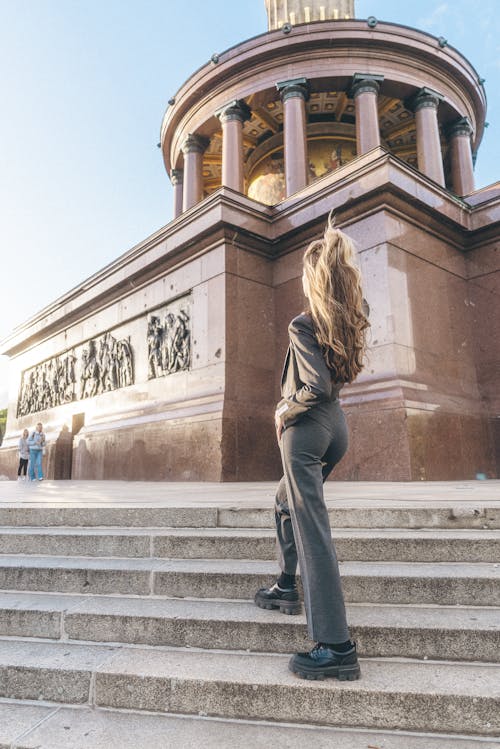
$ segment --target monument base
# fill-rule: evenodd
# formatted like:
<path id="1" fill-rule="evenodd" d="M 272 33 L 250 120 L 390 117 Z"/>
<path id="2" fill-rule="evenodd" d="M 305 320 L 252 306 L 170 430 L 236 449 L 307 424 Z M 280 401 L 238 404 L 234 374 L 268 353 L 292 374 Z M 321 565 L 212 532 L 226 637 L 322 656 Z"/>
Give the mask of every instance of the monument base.
<path id="1" fill-rule="evenodd" d="M 11 357 L 12 370 L 7 434 L 0 452 L 0 473 L 13 478 L 17 470 L 17 444 L 22 430 L 42 421 L 49 441 L 45 467 L 47 477 L 67 474 L 67 440 L 58 439 L 65 431 L 73 434 L 71 472 L 73 479 L 116 479 L 162 481 L 242 481 L 278 479 L 282 470 L 272 422 L 290 322 L 306 305 L 301 288 L 302 256 L 307 243 L 321 235 L 332 208 L 338 225 L 356 241 L 371 325 L 367 365 L 356 382 L 340 393 L 350 427 L 350 449 L 332 477 L 349 480 L 449 480 L 496 476 L 492 423 L 499 408 L 497 383 L 498 347 L 494 347 L 499 270 L 492 221 L 500 211 L 498 197 L 464 210 L 462 201 L 381 149 L 374 149 L 271 209 L 225 187 L 204 200 L 195 212 L 189 211 L 13 333 L 2 349 Z M 487 289 L 480 276 L 485 266 L 489 269 Z"/>

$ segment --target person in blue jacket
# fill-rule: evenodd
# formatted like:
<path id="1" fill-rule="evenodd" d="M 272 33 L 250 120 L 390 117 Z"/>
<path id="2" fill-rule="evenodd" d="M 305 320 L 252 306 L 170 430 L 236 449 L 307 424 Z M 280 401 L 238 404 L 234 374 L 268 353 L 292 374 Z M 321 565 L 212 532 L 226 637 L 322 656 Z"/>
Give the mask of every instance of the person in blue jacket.
<path id="1" fill-rule="evenodd" d="M 30 435 L 28 439 L 29 453 L 29 479 L 34 482 L 36 472 L 38 481 L 43 481 L 42 459 L 46 442 L 46 438 L 43 429 L 43 425 L 39 422 L 36 427 L 36 428 Z"/>

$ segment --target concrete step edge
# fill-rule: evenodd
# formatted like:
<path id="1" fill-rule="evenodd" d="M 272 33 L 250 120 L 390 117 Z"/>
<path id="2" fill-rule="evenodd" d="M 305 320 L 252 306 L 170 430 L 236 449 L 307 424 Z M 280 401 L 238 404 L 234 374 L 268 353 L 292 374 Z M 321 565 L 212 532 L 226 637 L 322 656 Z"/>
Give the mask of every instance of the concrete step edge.
<path id="1" fill-rule="evenodd" d="M 161 559 L 136 559 L 4 557 L 0 560 L 0 591 L 46 591 L 92 595 L 107 595 L 112 594 L 200 598 L 253 599 L 256 589 L 269 584 L 276 576 L 276 563 L 268 561 L 239 560 Z M 500 605 L 500 568 L 490 563 L 442 563 L 342 562 L 340 566 L 346 600 L 350 602 L 394 603 L 440 603 L 444 605 L 465 605 L 488 606 Z"/>
<path id="2" fill-rule="evenodd" d="M 95 614 L 136 618 L 187 619 L 206 621 L 221 621 L 281 624 L 287 623 L 291 626 L 300 627 L 305 625 L 304 613 L 292 616 L 281 614 L 278 610 L 268 611 L 259 608 L 251 600 L 198 598 L 183 598 L 140 596 L 88 596 L 75 594 L 32 592 L 0 592 L 0 612 L 26 612 L 68 615 Z M 497 632 L 500 639 L 500 606 L 456 606 L 432 604 L 425 605 L 411 604 L 375 604 L 355 602 L 348 604 L 348 609 L 358 622 L 384 627 L 397 626 L 402 629 L 412 629 L 418 626 L 431 630 L 435 629 L 444 630 L 465 627 L 472 630 L 479 626 Z"/>
<path id="3" fill-rule="evenodd" d="M 142 504 L 122 506 L 111 505 L 79 506 L 47 506 L 40 503 L 35 506 L 28 506 L 17 503 L 0 503 L 0 525 L 15 526 L 51 525 L 55 526 L 66 525 L 105 527 L 109 526 L 146 527 L 156 526 L 187 527 L 272 527 L 273 519 L 272 501 L 266 507 L 198 506 L 149 506 Z M 396 506 L 390 504 L 374 507 L 366 502 L 358 506 L 334 506 L 330 501 L 328 509 L 333 527 L 400 527 L 417 528 L 421 527 L 468 528 L 500 528 L 500 505 L 484 503 L 462 505 L 458 502 L 441 505 L 416 503 L 406 507 L 404 502 Z"/>
<path id="4" fill-rule="evenodd" d="M 121 749 L 149 749 L 153 743 L 160 749 L 174 746 L 178 749 L 190 749 L 203 745 L 204 749 L 228 749 L 237 746 L 248 746 L 252 749 L 267 749 L 271 745 L 275 749 L 303 749 L 304 743 L 313 740 L 316 749 L 331 749 L 335 746 L 345 749 L 356 749 L 376 744 L 387 749 L 401 749 L 403 741 L 405 749 L 499 749 L 500 742 L 462 735 L 392 731 L 372 731 L 368 729 L 330 728 L 314 724 L 273 723 L 266 721 L 225 720 L 218 718 L 182 716 L 172 714 L 154 715 L 138 711 L 69 706 L 50 703 L 7 701 L 0 700 L 0 724 L 4 726 L 0 736 L 0 749 L 27 749 L 36 745 L 40 749 L 66 749 L 71 746 L 81 749 L 109 749 L 109 738 L 113 735 L 113 743 Z"/>
<path id="5" fill-rule="evenodd" d="M 274 527 L 174 527 L 156 526 L 140 527 L 118 526 L 27 526 L 0 526 L 0 538 L 5 535 L 48 535 L 56 537 L 65 535 L 76 536 L 94 535 L 99 536 L 165 536 L 202 537 L 206 536 L 228 538 L 275 538 L 275 531 Z M 416 528 L 394 527 L 350 527 L 332 528 L 332 537 L 353 538 L 426 538 L 438 540 L 442 538 L 475 539 L 500 539 L 500 529 L 478 528 L 440 528 L 432 527 Z"/>
<path id="6" fill-rule="evenodd" d="M 257 655 L 168 649 L 120 648 L 13 641 L 0 643 L 0 694 L 16 699 L 44 699 L 59 702 L 105 707 L 189 714 L 204 714 L 221 717 L 370 727 L 449 732 L 495 736 L 500 729 L 497 705 L 500 698 L 500 667 L 492 665 L 418 662 L 401 659 L 361 660 L 363 679 L 353 682 L 312 682 L 300 680 L 287 671 L 287 657 L 272 655 Z"/>
<path id="7" fill-rule="evenodd" d="M 215 559 L 220 557 L 253 560 L 265 560 L 274 556 L 275 534 L 271 529 L 111 529 L 22 529 L 11 528 L 0 531 L 0 561 L 4 556 L 56 557 L 153 558 Z M 500 531 L 442 530 L 399 530 L 335 529 L 332 535 L 339 560 L 361 561 L 456 562 L 463 560 L 471 562 L 495 562 L 500 559 Z"/>
<path id="8" fill-rule="evenodd" d="M 276 562 L 271 559 L 262 560 L 220 559 L 195 559 L 148 557 L 140 558 L 118 557 L 68 556 L 30 555 L 0 555 L 0 570 L 15 567 L 49 569 L 55 571 L 59 569 L 102 569 L 130 571 L 182 571 L 200 573 L 224 572 L 230 574 L 275 574 L 277 570 Z M 392 572 L 397 576 L 453 576 L 465 576 L 471 578 L 491 577 L 500 582 L 500 563 L 463 561 L 457 562 L 418 562 L 382 561 L 349 561 L 341 562 L 344 574 L 360 574 L 385 575 Z"/>
<path id="9" fill-rule="evenodd" d="M 0 594 L 0 637 L 42 638 L 57 641 L 71 641 L 193 647 L 275 652 L 303 651 L 310 648 L 304 614 L 291 617 L 275 611 L 264 611 L 248 601 L 230 601 L 104 597 L 79 597 L 24 594 Z M 357 641 L 360 654 L 370 657 L 407 656 L 412 658 L 466 661 L 496 662 L 500 660 L 500 608 L 391 606 L 348 604 L 347 611 L 352 635 Z"/>

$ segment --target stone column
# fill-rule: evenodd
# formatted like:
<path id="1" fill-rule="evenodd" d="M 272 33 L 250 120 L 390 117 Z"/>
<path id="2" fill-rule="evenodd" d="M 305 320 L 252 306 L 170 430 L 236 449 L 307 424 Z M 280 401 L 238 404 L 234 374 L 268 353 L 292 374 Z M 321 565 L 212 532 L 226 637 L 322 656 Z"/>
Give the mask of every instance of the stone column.
<path id="1" fill-rule="evenodd" d="M 356 73 L 353 79 L 353 84 L 351 90 L 351 95 L 354 99 L 355 103 L 356 135 L 358 156 L 369 151 L 374 148 L 380 146 L 380 133 L 378 115 L 378 95 L 380 84 L 385 78 L 381 75 L 376 75 Z"/>
<path id="2" fill-rule="evenodd" d="M 471 144 L 471 138 L 473 131 L 472 126 L 467 117 L 463 117 L 452 124 L 448 130 L 450 154 L 451 172 L 452 189 L 459 196 L 467 195 L 474 191 L 474 183 L 473 164 Z"/>
<path id="3" fill-rule="evenodd" d="M 222 146 L 222 185 L 229 187 L 239 192 L 244 193 L 244 164 L 243 141 L 243 123 L 250 118 L 250 110 L 244 101 L 234 100 L 217 111 L 216 115 L 221 121 L 223 137 Z"/>
<path id="4" fill-rule="evenodd" d="M 170 173 L 170 178 L 173 186 L 174 192 L 174 218 L 176 218 L 182 213 L 183 207 L 183 170 L 177 169 L 173 169 Z"/>
<path id="5" fill-rule="evenodd" d="M 183 212 L 202 200 L 203 194 L 202 165 L 202 156 L 208 144 L 207 139 L 190 133 L 185 140 L 182 149 L 184 156 L 184 172 L 183 195 Z"/>
<path id="6" fill-rule="evenodd" d="M 284 116 L 284 152 L 286 193 L 287 197 L 304 188 L 308 183 L 308 159 L 305 103 L 309 97 L 309 86 L 305 77 L 276 83 L 283 102 Z"/>
<path id="7" fill-rule="evenodd" d="M 415 114 L 417 147 L 417 155 L 418 169 L 443 187 L 445 185 L 443 164 L 437 115 L 438 103 L 443 97 L 432 89 L 422 88 L 412 102 Z"/>

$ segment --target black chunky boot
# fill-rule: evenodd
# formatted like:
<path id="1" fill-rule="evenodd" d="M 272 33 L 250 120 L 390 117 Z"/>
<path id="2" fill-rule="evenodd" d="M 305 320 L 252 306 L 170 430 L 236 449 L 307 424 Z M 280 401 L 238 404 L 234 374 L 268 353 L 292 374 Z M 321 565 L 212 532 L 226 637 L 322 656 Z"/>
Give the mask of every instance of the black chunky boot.
<path id="1" fill-rule="evenodd" d="M 298 592 L 296 587 L 290 588 L 281 588 L 277 582 L 269 588 L 262 588 L 257 591 L 254 600 L 257 606 L 264 609 L 279 609 L 280 612 L 291 615 L 300 613 L 301 607 Z"/>
<path id="2" fill-rule="evenodd" d="M 299 653 L 293 656 L 289 663 L 289 670 L 301 678 L 313 680 L 321 680 L 335 677 L 341 680 L 353 681 L 359 679 L 361 674 L 356 651 L 356 645 L 353 641 L 351 649 L 344 652 L 336 652 L 329 644 L 319 643 L 308 653 Z"/>

